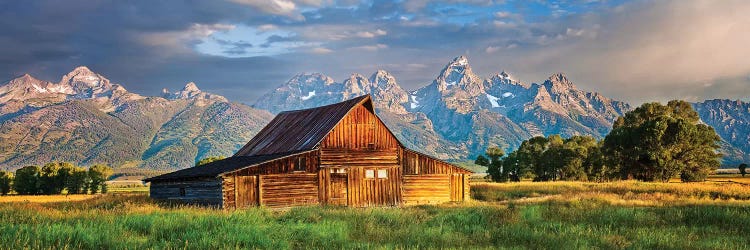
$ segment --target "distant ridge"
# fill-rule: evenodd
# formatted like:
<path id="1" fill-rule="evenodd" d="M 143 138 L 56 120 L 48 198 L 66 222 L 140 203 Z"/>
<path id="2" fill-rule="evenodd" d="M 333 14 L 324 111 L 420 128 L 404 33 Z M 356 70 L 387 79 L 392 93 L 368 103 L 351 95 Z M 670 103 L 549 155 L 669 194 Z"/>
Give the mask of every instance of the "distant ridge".
<path id="1" fill-rule="evenodd" d="M 177 169 L 191 166 L 198 160 L 208 156 L 231 155 L 258 132 L 277 112 L 309 108 L 335 103 L 366 94 L 371 94 L 379 116 L 406 146 L 443 159 L 456 160 L 470 159 L 481 153 L 489 146 L 499 146 L 508 151 L 514 149 L 524 140 L 537 135 L 561 134 L 565 137 L 576 135 L 590 135 L 601 138 L 608 133 L 615 119 L 632 108 L 626 103 L 608 98 L 599 93 L 581 90 L 563 73 L 555 73 L 540 83 L 525 83 L 503 70 L 484 79 L 473 72 L 467 57 L 460 56 L 449 61 L 431 82 L 412 92 L 405 91 L 388 71 L 378 70 L 368 76 L 356 73 L 339 82 L 321 73 L 301 73 L 259 98 L 252 107 L 231 102 L 222 96 L 202 91 L 192 81 L 174 93 L 164 88 L 160 97 L 142 96 L 134 93 L 83 66 L 76 68 L 56 82 L 40 80 L 26 74 L 0 85 L 0 168 L 12 169 L 31 164 L 42 164 L 49 161 L 69 161 L 81 164 L 107 163 L 115 166 L 138 167 L 150 169 Z M 724 164 L 729 167 L 741 162 L 750 162 L 750 104 L 741 101 L 721 100 L 708 100 L 693 104 L 704 122 L 714 127 L 723 139 Z"/>

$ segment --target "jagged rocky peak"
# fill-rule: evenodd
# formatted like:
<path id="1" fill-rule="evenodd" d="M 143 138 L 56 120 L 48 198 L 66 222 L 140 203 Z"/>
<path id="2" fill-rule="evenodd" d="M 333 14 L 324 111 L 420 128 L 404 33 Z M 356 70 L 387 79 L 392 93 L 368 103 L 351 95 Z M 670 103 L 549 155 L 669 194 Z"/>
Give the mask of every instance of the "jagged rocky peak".
<path id="1" fill-rule="evenodd" d="M 309 86 L 330 85 L 336 82 L 330 77 L 326 75 L 319 73 L 301 73 L 296 75 L 287 82 L 285 86 L 293 85 L 300 86 Z"/>
<path id="2" fill-rule="evenodd" d="M 163 97 L 167 99 L 173 99 L 171 100 L 180 99 L 204 99 L 222 101 L 227 102 L 228 100 L 222 96 L 204 92 L 200 90 L 194 82 L 188 82 L 181 90 L 173 93 L 170 93 L 166 88 L 162 90 Z"/>
<path id="3" fill-rule="evenodd" d="M 442 92 L 443 91 L 458 88 L 468 91 L 470 94 L 475 95 L 483 91 L 483 88 L 481 80 L 478 76 L 474 74 L 469 64 L 466 56 L 460 56 L 455 58 L 449 63 L 446 66 L 441 72 L 436 80 L 438 90 Z"/>
<path id="4" fill-rule="evenodd" d="M 370 92 L 372 95 L 377 106 L 381 109 L 386 109 L 395 114 L 403 114 L 407 113 L 405 107 L 409 101 L 409 94 L 404 90 L 401 87 L 397 82 L 394 76 L 384 70 L 379 70 L 372 74 L 369 80 L 371 84 Z"/>
<path id="5" fill-rule="evenodd" d="M 79 66 L 69 73 L 63 76 L 59 84 L 69 86 L 75 94 L 97 94 L 94 92 L 101 92 L 109 90 L 111 87 L 110 81 L 106 78 L 92 71 L 87 66 Z"/>
<path id="6" fill-rule="evenodd" d="M 370 93 L 371 87 L 371 83 L 367 78 L 360 74 L 354 73 L 347 79 L 343 82 L 344 86 L 342 93 L 345 99 L 349 99 L 358 96 Z"/>
<path id="7" fill-rule="evenodd" d="M 572 89 L 576 89 L 575 85 L 570 81 L 564 73 L 555 73 L 548 78 L 544 83 L 544 86 L 548 88 L 552 92 L 558 93 Z"/>
<path id="8" fill-rule="evenodd" d="M 370 80 L 371 83 L 378 88 L 383 89 L 387 89 L 391 88 L 396 87 L 400 88 L 397 83 L 395 77 L 388 72 L 382 69 L 377 71 L 371 75 Z"/>

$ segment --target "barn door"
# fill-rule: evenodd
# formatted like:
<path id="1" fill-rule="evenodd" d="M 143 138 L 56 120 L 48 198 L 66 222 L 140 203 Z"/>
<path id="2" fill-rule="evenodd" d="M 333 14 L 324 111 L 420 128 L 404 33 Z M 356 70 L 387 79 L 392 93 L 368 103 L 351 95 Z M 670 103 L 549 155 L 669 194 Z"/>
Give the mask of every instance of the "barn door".
<path id="1" fill-rule="evenodd" d="M 236 186 L 235 190 L 236 194 L 236 204 L 237 208 L 243 208 L 257 205 L 258 198 L 257 187 L 257 176 L 236 176 Z"/>
<path id="2" fill-rule="evenodd" d="M 453 201 L 463 201 L 464 199 L 464 181 L 463 174 L 452 174 L 450 180 L 450 200 Z"/>
<path id="3" fill-rule="evenodd" d="M 348 178 L 347 173 L 330 173 L 330 181 L 328 184 L 329 195 L 328 202 L 331 205 L 340 205 L 347 206 L 347 180 Z"/>

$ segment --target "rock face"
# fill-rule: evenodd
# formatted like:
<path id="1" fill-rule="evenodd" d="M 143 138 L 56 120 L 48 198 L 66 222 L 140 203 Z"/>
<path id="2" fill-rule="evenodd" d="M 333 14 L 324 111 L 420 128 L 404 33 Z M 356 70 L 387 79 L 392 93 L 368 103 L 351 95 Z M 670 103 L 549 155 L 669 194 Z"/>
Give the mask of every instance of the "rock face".
<path id="1" fill-rule="evenodd" d="M 692 104 L 694 108 L 698 113 L 702 122 L 713 127 L 717 133 L 725 141 L 722 145 L 722 153 L 725 155 L 723 163 L 726 166 L 735 167 L 740 163 L 750 163 L 750 103 L 744 102 L 737 100 L 716 99 Z"/>
<path id="2" fill-rule="evenodd" d="M 552 75 L 542 84 L 525 84 L 515 79 L 508 72 L 502 72 L 483 79 L 475 74 L 465 56 L 459 56 L 449 62 L 431 83 L 410 93 L 403 90 L 393 76 L 382 70 L 376 72 L 368 79 L 357 73 L 339 83 L 329 77 L 319 74 L 298 75 L 285 84 L 261 98 L 254 107 L 277 113 L 285 110 L 308 108 L 333 103 L 363 94 L 373 95 L 377 111 L 402 142 L 419 150 L 445 158 L 460 159 L 472 158 L 491 145 L 502 146 L 506 151 L 518 146 L 520 142 L 532 136 L 558 133 L 567 136 L 586 134 L 601 137 L 607 133 L 616 117 L 631 109 L 627 104 L 609 99 L 597 93 L 581 91 L 562 73 Z M 313 99 L 319 93 L 325 93 L 325 98 Z"/>
<path id="3" fill-rule="evenodd" d="M 144 97 L 133 93 L 84 67 L 79 67 L 66 75 L 57 83 L 45 82 L 26 75 L 12 80 L 0 87 L 0 168 L 13 169 L 32 164 L 39 165 L 51 161 L 68 161 L 85 165 L 104 163 L 114 166 L 142 167 L 152 169 L 174 169 L 190 167 L 198 160 L 209 156 L 230 155 L 240 147 L 264 126 L 273 117 L 270 113 L 227 101 L 224 97 L 200 91 L 194 83 L 189 83 L 181 91 L 160 97 Z"/>

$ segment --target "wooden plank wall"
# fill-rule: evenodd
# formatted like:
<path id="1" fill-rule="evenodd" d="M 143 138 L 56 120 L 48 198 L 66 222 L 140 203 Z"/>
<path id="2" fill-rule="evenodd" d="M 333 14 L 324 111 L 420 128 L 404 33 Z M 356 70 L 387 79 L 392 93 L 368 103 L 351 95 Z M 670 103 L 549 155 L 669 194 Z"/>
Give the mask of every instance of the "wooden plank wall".
<path id="1" fill-rule="evenodd" d="M 294 174 L 284 174 L 262 175 L 259 176 L 260 205 L 273 208 L 286 207 L 314 204 L 319 203 L 318 194 L 318 174 L 296 173 Z"/>
<path id="2" fill-rule="evenodd" d="M 310 152 L 304 153 L 272 161 L 248 168 L 224 174 L 222 177 L 223 179 L 222 198 L 226 208 L 237 208 L 236 203 L 236 194 L 240 192 L 255 192 L 260 190 L 235 190 L 236 186 L 236 176 L 251 176 L 280 174 L 289 173 L 293 173 L 297 174 L 302 173 L 317 174 L 319 166 L 318 161 L 319 163 L 318 151 L 312 151 Z M 304 171 L 294 171 L 294 168 L 296 161 L 300 157 L 304 157 L 306 165 Z M 290 185 L 294 185 L 292 182 Z"/>
<path id="3" fill-rule="evenodd" d="M 403 201 L 405 205 L 428 204 L 442 203 L 451 201 L 450 188 L 451 181 L 450 180 L 451 175 L 441 174 L 426 174 L 422 175 L 403 175 Z"/>
<path id="4" fill-rule="evenodd" d="M 347 182 L 347 205 L 355 207 L 384 206 L 396 206 L 400 204 L 402 200 L 402 175 L 400 166 L 395 165 L 385 166 L 352 167 L 346 168 Z M 329 169 L 325 168 L 321 170 L 319 177 L 320 187 L 321 188 L 319 198 L 322 202 L 327 204 L 331 195 L 331 190 L 328 190 L 329 186 L 331 173 Z M 377 170 L 382 169 L 387 170 L 387 178 L 377 178 Z M 366 170 L 371 170 L 375 171 L 375 178 L 366 178 L 365 174 Z"/>
<path id="5" fill-rule="evenodd" d="M 222 206 L 222 183 L 220 179 L 210 178 L 205 179 L 172 181 L 152 181 L 150 189 L 150 197 L 155 199 L 175 201 L 196 204 L 205 205 Z M 185 196 L 181 196 L 180 191 L 183 187 L 185 191 Z"/>
<path id="6" fill-rule="evenodd" d="M 371 151 L 367 150 L 353 150 L 331 149 L 321 149 L 320 163 L 324 166 L 368 166 L 391 165 L 397 165 L 399 161 L 398 156 L 398 149 L 376 150 Z"/>
<path id="7" fill-rule="evenodd" d="M 470 172 L 447 163 L 438 160 L 431 157 L 408 150 L 404 150 L 402 158 L 403 170 L 405 174 L 404 179 L 404 201 L 408 204 L 436 203 L 448 201 L 462 201 L 469 197 L 469 188 L 468 177 Z M 445 185 L 445 188 L 441 188 L 433 187 L 436 185 Z"/>
<path id="8" fill-rule="evenodd" d="M 462 173 L 469 174 L 470 172 L 447 163 L 441 161 L 406 149 L 403 153 L 403 158 L 402 162 L 404 167 L 404 174 L 445 174 Z"/>
<path id="9" fill-rule="evenodd" d="M 346 116 L 340 122 L 328 135 L 321 143 L 321 148 L 334 149 L 334 148 L 356 150 L 394 150 L 398 148 L 398 140 L 388 130 L 384 123 L 376 116 L 365 107 L 360 105 L 350 111 L 350 113 Z"/>
<path id="10" fill-rule="evenodd" d="M 450 201 L 463 201 L 464 199 L 464 185 L 463 180 L 464 182 L 463 174 L 451 174 L 450 177 Z"/>

